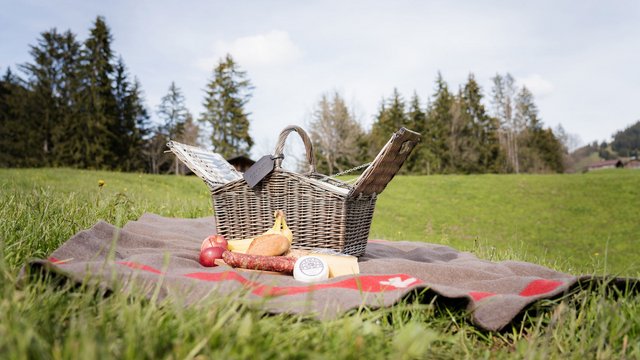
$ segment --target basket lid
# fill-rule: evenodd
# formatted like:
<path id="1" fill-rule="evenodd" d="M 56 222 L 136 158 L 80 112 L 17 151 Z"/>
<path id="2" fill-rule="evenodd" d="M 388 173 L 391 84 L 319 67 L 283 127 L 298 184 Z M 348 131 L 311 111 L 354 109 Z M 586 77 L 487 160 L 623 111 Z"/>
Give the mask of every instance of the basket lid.
<path id="1" fill-rule="evenodd" d="M 216 187 L 242 178 L 242 175 L 228 162 L 219 154 L 200 148 L 184 144 L 174 141 L 169 141 L 167 145 L 172 152 L 191 170 L 199 177 L 205 181 L 211 187 Z"/>
<path id="2" fill-rule="evenodd" d="M 402 127 L 392 135 L 391 139 L 388 141 L 373 161 L 355 182 L 349 196 L 380 194 L 396 174 L 415 146 L 420 142 L 421 138 L 420 134 Z"/>

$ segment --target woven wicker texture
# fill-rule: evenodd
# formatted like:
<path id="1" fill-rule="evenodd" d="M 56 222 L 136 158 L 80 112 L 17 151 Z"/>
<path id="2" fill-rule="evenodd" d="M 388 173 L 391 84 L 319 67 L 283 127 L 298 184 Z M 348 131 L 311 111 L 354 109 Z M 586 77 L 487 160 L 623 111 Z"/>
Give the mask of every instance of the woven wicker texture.
<path id="1" fill-rule="evenodd" d="M 409 130 L 405 128 L 402 128 L 394 133 L 390 141 L 385 145 L 371 165 L 366 169 L 360 177 L 354 184 L 352 192 L 353 195 L 366 194 L 380 194 L 397 173 L 402 165 L 413 149 L 421 140 L 420 134 Z"/>
<path id="2" fill-rule="evenodd" d="M 283 152 L 285 144 L 286 139 L 292 131 L 296 131 L 301 138 L 305 147 L 306 155 L 307 160 L 309 164 L 309 173 L 316 173 L 316 165 L 315 156 L 313 151 L 313 147 L 310 139 L 306 132 L 300 127 L 294 125 L 290 125 L 283 130 L 280 134 L 276 146 L 274 156 L 276 159 L 276 168 L 280 168 L 282 163 L 283 157 Z"/>
<path id="3" fill-rule="evenodd" d="M 203 149 L 188 145 L 183 144 L 173 141 L 169 141 L 167 145 L 172 152 L 191 170 L 199 177 L 205 181 L 209 187 L 214 187 L 242 178 L 242 175 L 229 163 L 220 155 Z"/>
<path id="4" fill-rule="evenodd" d="M 327 248 L 358 256 L 364 253 L 376 199 L 375 195 L 356 199 L 347 199 L 346 193 L 337 194 L 309 181 L 308 177 L 281 169 L 277 169 L 253 188 L 249 188 L 242 179 L 220 187 L 212 191 L 218 232 L 230 239 L 238 239 L 251 237 L 263 232 L 273 224 L 273 211 L 280 209 L 284 210 L 288 224 L 294 235 L 294 248 Z"/>

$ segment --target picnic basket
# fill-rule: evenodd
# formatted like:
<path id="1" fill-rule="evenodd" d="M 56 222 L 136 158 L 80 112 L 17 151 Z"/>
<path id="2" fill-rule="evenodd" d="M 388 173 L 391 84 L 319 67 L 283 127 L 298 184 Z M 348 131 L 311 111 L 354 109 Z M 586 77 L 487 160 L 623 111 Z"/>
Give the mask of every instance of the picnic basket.
<path id="1" fill-rule="evenodd" d="M 294 235 L 293 248 L 325 248 L 356 256 L 362 255 L 365 251 L 377 196 L 395 175 L 420 139 L 420 135 L 405 128 L 398 129 L 373 161 L 352 185 L 338 179 L 317 173 L 313 147 L 308 135 L 303 129 L 297 126 L 288 126 L 280 133 L 273 157 L 275 164 L 275 169 L 252 188 L 240 177 L 234 180 L 225 182 L 213 175 L 206 158 L 206 151 L 171 141 L 168 146 L 192 171 L 206 182 L 210 188 L 214 207 L 217 231 L 228 239 L 240 239 L 255 236 L 273 225 L 274 210 L 284 210 L 288 224 Z M 307 173 L 298 173 L 281 168 L 286 138 L 291 132 L 295 132 L 302 138 L 309 167 Z"/>

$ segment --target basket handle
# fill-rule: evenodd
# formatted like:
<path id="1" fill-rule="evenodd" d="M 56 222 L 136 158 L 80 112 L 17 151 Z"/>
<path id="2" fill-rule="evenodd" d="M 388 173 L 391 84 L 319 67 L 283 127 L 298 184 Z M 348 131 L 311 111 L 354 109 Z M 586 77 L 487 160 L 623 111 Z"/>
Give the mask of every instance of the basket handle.
<path id="1" fill-rule="evenodd" d="M 304 144 L 306 152 L 306 156 L 309 163 L 309 173 L 316 173 L 316 165 L 315 156 L 313 151 L 313 147 L 310 139 L 306 132 L 300 127 L 295 125 L 289 125 L 280 133 L 276 147 L 274 155 L 275 159 L 275 168 L 281 168 L 281 164 L 284 157 L 283 153 L 286 137 L 293 131 L 297 132 L 301 138 Z"/>

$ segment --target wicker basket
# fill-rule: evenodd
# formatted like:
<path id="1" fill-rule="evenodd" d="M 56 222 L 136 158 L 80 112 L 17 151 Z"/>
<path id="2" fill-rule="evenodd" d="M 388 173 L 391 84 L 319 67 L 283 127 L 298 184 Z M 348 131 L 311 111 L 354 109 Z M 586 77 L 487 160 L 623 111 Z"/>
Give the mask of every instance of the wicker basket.
<path id="1" fill-rule="evenodd" d="M 284 210 L 288 224 L 294 235 L 293 248 L 328 248 L 359 257 L 365 251 L 377 196 L 394 176 L 420 139 L 419 134 L 403 128 L 396 132 L 375 159 L 353 185 L 316 173 L 312 143 L 303 128 L 291 125 L 283 130 L 279 137 L 274 156 L 276 160 L 275 169 L 254 187 L 250 188 L 243 178 L 223 184 L 215 183 L 201 166 L 196 166 L 199 156 L 188 151 L 174 151 L 180 144 L 172 142 L 168 145 L 177 156 L 210 186 L 216 218 L 217 231 L 229 239 L 249 238 L 263 232 L 273 224 L 274 211 L 280 209 Z M 303 140 L 309 165 L 309 173 L 301 174 L 286 170 L 281 167 L 284 144 L 287 136 L 295 130 Z"/>

